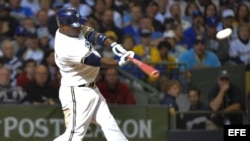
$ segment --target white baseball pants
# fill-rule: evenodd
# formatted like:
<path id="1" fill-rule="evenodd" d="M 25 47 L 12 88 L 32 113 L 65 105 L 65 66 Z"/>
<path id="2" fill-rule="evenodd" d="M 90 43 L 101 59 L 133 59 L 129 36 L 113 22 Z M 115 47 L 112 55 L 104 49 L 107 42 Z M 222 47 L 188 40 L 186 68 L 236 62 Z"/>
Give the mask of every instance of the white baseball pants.
<path id="1" fill-rule="evenodd" d="M 65 132 L 53 141 L 82 141 L 84 137 L 91 122 L 95 122 L 100 125 L 103 132 L 107 140 L 108 141 L 128 141 L 118 126 L 113 116 L 110 112 L 107 104 L 105 99 L 100 92 L 97 87 L 93 88 L 85 87 L 77 87 L 79 86 L 72 87 L 60 86 L 59 96 L 62 106 L 66 128 Z"/>

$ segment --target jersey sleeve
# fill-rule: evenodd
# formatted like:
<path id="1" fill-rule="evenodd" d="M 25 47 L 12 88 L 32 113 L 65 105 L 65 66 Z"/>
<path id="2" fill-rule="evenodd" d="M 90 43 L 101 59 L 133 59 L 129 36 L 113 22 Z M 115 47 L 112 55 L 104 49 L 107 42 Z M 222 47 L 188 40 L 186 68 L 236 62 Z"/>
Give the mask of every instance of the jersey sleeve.
<path id="1" fill-rule="evenodd" d="M 72 44 L 72 46 L 64 50 L 60 50 L 57 55 L 56 57 L 60 57 L 58 58 L 65 62 L 79 63 L 82 62 L 82 59 L 87 57 L 93 52 L 93 48 L 89 42 L 87 41 L 86 41 L 81 44 L 83 45 L 76 45 Z"/>

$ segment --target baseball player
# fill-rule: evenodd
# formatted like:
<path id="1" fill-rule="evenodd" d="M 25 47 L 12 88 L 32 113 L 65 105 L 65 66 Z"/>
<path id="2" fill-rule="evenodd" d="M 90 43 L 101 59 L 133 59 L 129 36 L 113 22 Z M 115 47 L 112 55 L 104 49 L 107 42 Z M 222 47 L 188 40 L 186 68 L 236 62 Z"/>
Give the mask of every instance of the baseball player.
<path id="1" fill-rule="evenodd" d="M 79 11 L 71 7 L 60 9 L 57 13 L 57 21 L 59 28 L 56 33 L 55 38 L 55 60 L 60 70 L 61 76 L 61 84 L 59 92 L 59 96 L 64 116 L 66 128 L 65 132 L 53 141 L 82 141 L 91 122 L 100 126 L 105 136 L 108 141 L 127 141 L 127 139 L 119 128 L 113 116 L 110 112 L 107 103 L 95 84 L 95 80 L 101 66 L 108 67 L 113 67 L 125 65 L 129 61 L 125 58 L 128 56 L 133 57 L 135 52 L 125 50 L 121 45 L 111 41 L 105 34 L 99 33 L 90 27 L 83 25 L 86 20 L 80 16 Z M 102 46 L 111 47 L 115 54 L 121 57 L 119 61 L 109 58 L 101 57 L 96 50 L 95 51 L 91 44 L 98 44 Z"/>

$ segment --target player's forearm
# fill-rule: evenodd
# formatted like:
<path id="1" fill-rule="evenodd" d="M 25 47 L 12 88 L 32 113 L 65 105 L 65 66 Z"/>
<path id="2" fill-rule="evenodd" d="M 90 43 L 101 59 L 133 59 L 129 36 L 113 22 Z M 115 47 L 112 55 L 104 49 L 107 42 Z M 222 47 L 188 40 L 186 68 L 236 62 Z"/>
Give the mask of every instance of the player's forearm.
<path id="1" fill-rule="evenodd" d="M 111 44 L 114 42 L 109 38 L 107 38 L 104 43 L 105 47 L 111 47 Z"/>
<path id="2" fill-rule="evenodd" d="M 107 47 L 110 47 L 111 43 L 113 43 L 113 41 L 106 35 L 102 33 L 100 33 L 96 31 L 92 28 L 88 26 L 84 26 L 83 24 L 82 28 L 81 26 L 82 32 L 85 38 L 92 44 L 96 44 Z"/>
<path id="3" fill-rule="evenodd" d="M 118 61 L 114 59 L 105 57 L 102 57 L 101 60 L 101 66 L 106 67 L 117 67 L 118 65 Z"/>

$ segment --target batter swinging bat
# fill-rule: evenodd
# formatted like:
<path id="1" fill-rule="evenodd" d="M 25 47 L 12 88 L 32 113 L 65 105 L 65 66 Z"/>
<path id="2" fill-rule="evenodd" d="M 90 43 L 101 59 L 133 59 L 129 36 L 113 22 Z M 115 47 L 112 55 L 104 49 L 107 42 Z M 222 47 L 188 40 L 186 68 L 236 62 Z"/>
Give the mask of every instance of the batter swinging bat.
<path id="1" fill-rule="evenodd" d="M 159 77 L 160 74 L 158 70 L 151 66 L 143 62 L 131 57 L 128 57 L 129 60 L 137 66 L 144 72 L 149 76 L 155 78 Z"/>

